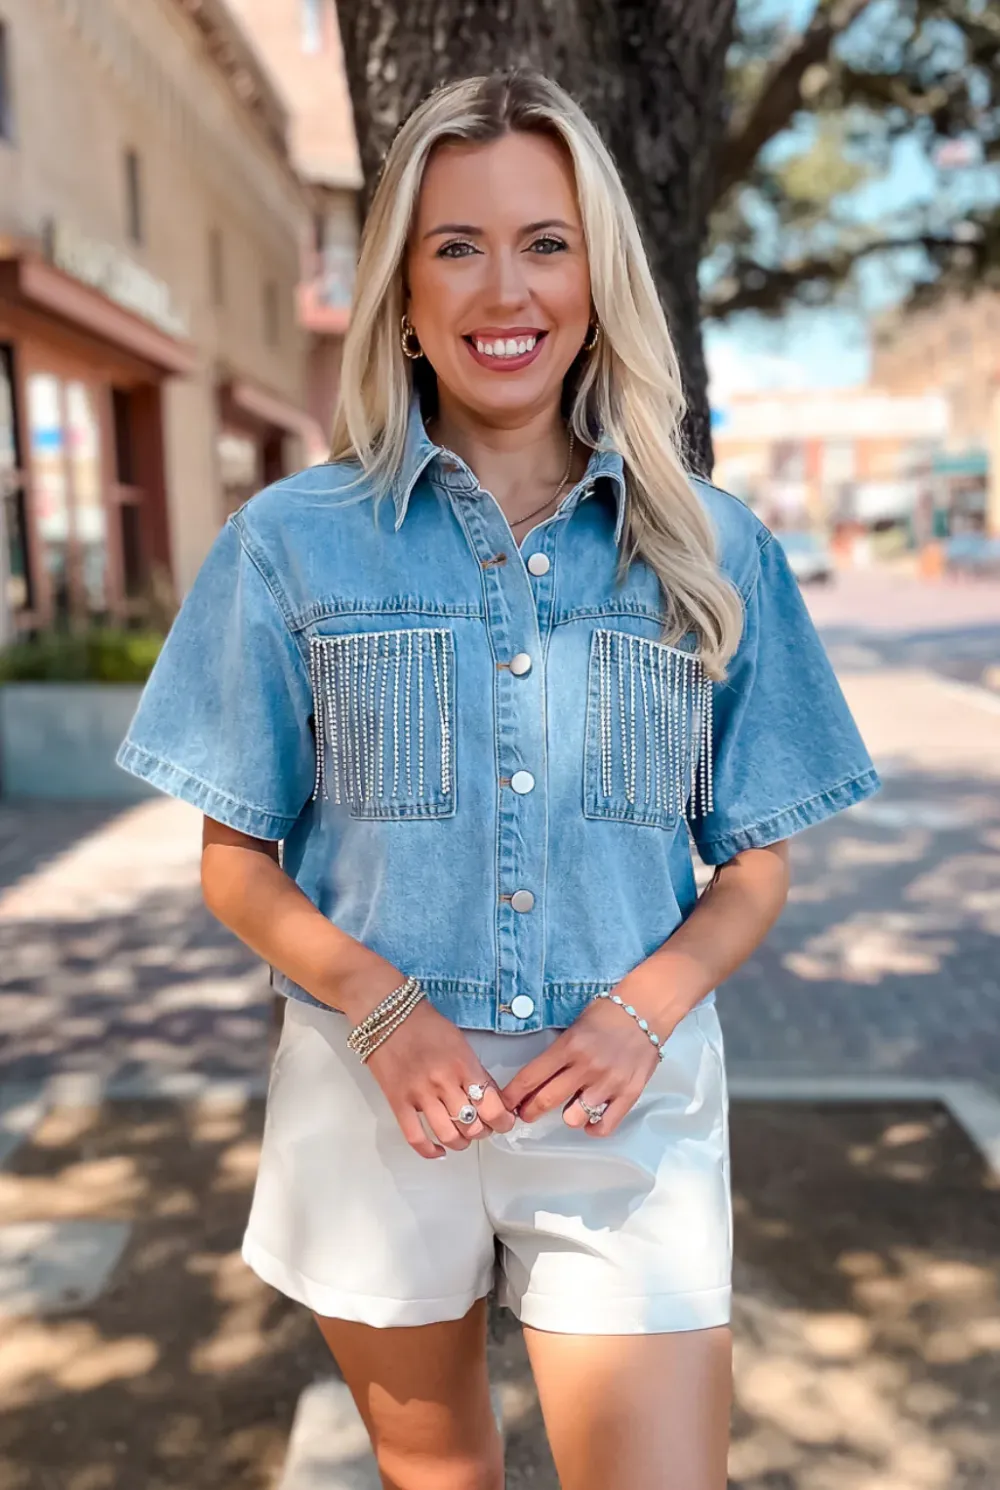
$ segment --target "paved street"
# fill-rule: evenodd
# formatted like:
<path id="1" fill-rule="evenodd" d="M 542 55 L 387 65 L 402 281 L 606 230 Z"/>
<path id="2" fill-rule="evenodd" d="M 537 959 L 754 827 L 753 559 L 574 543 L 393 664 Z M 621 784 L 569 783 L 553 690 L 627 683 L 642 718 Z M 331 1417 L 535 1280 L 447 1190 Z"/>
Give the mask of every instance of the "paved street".
<path id="1" fill-rule="evenodd" d="M 764 949 L 719 995 L 731 1067 L 735 1075 L 885 1074 L 970 1076 L 1000 1086 L 1000 700 L 950 683 L 1000 660 L 1000 586 L 931 587 L 869 570 L 809 596 L 870 748 L 886 780 L 884 793 L 795 842 L 792 902 Z M 97 1072 L 139 1082 L 187 1071 L 244 1076 L 264 1071 L 270 1013 L 266 973 L 201 907 L 198 883 L 198 817 L 183 805 L 157 799 L 118 815 L 93 808 L 0 808 L 0 1082 L 31 1082 L 51 1072 Z"/>

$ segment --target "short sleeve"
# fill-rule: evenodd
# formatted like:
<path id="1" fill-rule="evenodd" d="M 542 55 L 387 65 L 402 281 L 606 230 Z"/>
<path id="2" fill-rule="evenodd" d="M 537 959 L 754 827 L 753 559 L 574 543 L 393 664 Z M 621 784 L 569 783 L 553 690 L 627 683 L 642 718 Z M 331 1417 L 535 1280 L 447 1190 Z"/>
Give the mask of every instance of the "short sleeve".
<path id="1" fill-rule="evenodd" d="M 308 670 L 299 647 L 267 582 L 243 545 L 235 520 L 231 518 L 220 532 L 179 611 L 145 687 L 127 735 L 118 752 L 117 763 L 126 770 L 240 832 L 263 839 L 278 840 L 287 835 L 312 792 L 315 767 Z"/>
<path id="2" fill-rule="evenodd" d="M 744 633 L 725 682 L 714 687 L 712 811 L 693 819 L 690 829 L 700 856 L 708 864 L 721 864 L 742 851 L 780 841 L 872 795 L 881 785 L 780 543 L 766 533 L 759 550 L 759 569 L 746 603 Z"/>

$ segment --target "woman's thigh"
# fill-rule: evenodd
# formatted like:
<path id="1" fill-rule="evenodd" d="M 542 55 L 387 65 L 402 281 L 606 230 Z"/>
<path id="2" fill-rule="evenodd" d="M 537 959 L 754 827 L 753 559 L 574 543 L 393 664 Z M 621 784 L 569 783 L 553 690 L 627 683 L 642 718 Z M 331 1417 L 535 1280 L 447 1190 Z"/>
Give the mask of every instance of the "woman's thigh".
<path id="1" fill-rule="evenodd" d="M 320 1329 L 342 1373 L 368 1429 L 386 1490 L 503 1490 L 502 1446 L 491 1408 L 486 1360 L 486 1304 L 481 1298 L 461 1320 L 415 1327 L 382 1328 L 315 1316 Z"/>
<path id="2" fill-rule="evenodd" d="M 575 1336 L 526 1328 L 524 1334 L 562 1490 L 725 1490 L 731 1397 L 731 1336 L 727 1326 L 702 1330 L 640 1335 Z"/>

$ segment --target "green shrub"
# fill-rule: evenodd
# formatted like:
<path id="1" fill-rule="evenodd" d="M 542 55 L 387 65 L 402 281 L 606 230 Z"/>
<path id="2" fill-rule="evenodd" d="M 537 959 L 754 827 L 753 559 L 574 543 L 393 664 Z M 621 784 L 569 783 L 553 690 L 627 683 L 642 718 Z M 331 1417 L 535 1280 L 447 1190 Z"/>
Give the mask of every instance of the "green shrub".
<path id="1" fill-rule="evenodd" d="M 149 675 L 163 642 L 160 633 L 107 628 L 80 632 L 47 632 L 27 640 L 17 642 L 0 652 L 0 682 L 76 682 L 143 683 Z"/>

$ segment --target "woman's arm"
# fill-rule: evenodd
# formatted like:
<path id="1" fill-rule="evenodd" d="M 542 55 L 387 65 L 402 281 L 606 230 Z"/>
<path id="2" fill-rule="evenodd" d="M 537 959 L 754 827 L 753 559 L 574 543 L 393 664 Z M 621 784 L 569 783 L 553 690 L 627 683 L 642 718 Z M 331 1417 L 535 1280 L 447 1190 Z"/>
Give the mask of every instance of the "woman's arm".
<path id="1" fill-rule="evenodd" d="M 309 900 L 279 865 L 277 843 L 247 836 L 205 816 L 201 865 L 202 894 L 208 910 L 257 954 L 324 1003 L 343 1012 L 356 1024 L 400 982 L 400 970 L 330 922 Z"/>
<path id="2" fill-rule="evenodd" d="M 371 949 L 335 926 L 316 908 L 278 864 L 277 844 L 243 835 L 208 817 L 204 818 L 201 878 L 204 901 L 211 912 L 251 949 L 323 1003 L 346 1014 L 355 1025 L 403 981 L 400 970 Z M 368 1068 L 383 1090 L 407 1141 L 419 1155 L 430 1159 L 441 1156 L 446 1148 L 461 1150 L 490 1131 L 509 1131 L 515 1122 L 492 1085 L 478 1108 L 478 1121 L 457 1131 L 455 1115 L 467 1101 L 467 1089 L 472 1082 L 487 1087 L 491 1081 L 465 1034 L 424 999 L 370 1058 Z M 431 1140 L 421 1123 L 421 1113 L 435 1138 Z"/>
<path id="3" fill-rule="evenodd" d="M 664 944 L 618 982 L 614 992 L 664 1041 L 699 1001 L 744 962 L 764 938 L 783 907 L 788 892 L 788 847 L 783 841 L 767 848 L 744 851 L 717 869 L 710 884 L 685 922 Z M 606 998 L 590 1002 L 577 1019 L 545 1051 L 521 1069 L 504 1090 L 505 1104 L 529 1122 L 562 1105 L 566 1122 L 597 1138 L 612 1133 L 637 1100 L 656 1067 L 658 1055 L 634 1018 L 628 1018 Z M 575 1098 L 580 1092 L 591 1105 L 607 1102 L 606 1116 L 592 1126 Z"/>
<path id="4" fill-rule="evenodd" d="M 718 867 L 690 916 L 662 946 L 623 978 L 615 991 L 645 1015 L 654 1030 L 663 1025 L 665 1034 L 706 995 L 748 959 L 773 926 L 785 904 L 789 886 L 789 842 L 782 841 L 764 848 L 746 850 Z"/>

